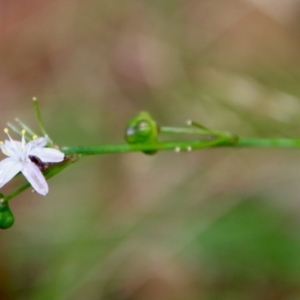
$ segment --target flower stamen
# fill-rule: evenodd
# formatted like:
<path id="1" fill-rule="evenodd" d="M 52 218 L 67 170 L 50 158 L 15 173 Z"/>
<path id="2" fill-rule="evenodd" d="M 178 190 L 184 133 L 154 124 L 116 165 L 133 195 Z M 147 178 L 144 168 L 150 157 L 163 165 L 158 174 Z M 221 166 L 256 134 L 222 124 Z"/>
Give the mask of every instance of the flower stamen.
<path id="1" fill-rule="evenodd" d="M 4 131 L 12 142 L 12 139 L 10 135 L 9 136 L 9 132 L 8 128 L 4 128 Z"/>

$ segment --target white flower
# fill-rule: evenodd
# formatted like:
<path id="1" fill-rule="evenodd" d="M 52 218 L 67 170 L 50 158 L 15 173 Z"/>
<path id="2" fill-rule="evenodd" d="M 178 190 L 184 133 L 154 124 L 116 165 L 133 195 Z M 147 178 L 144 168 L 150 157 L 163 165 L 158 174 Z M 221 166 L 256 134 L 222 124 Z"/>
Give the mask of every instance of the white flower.
<path id="1" fill-rule="evenodd" d="M 7 127 L 4 131 L 10 139 L 0 143 L 0 148 L 7 157 L 0 162 L 0 188 L 13 178 L 17 173 L 21 172 L 26 178 L 32 186 L 35 191 L 42 195 L 46 195 L 48 192 L 48 184 L 39 168 L 35 163 L 31 161 L 30 156 L 36 157 L 44 163 L 55 163 L 63 161 L 64 157 L 64 154 L 58 150 L 51 148 L 45 148 L 47 141 L 45 137 L 35 138 L 26 144 L 24 134 L 25 136 L 25 130 L 22 131 L 22 142 L 13 140 L 8 133 Z"/>

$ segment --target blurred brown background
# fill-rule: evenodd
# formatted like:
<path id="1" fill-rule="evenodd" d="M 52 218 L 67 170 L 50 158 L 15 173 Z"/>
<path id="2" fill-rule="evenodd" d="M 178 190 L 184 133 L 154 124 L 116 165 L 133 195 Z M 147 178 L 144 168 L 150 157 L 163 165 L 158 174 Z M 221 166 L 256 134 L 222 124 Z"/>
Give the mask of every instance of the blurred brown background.
<path id="1" fill-rule="evenodd" d="M 300 299 L 300 236 L 299 232 L 300 200 L 300 150 L 268 149 L 212 149 L 179 154 L 166 151 L 150 157 L 139 153 L 85 158 L 49 181 L 50 194 L 45 198 L 27 191 L 10 202 L 17 221 L 11 229 L 0 232 L 0 299 L 90 299 L 129 300 L 172 299 Z M 1 0 L 0 5 L 0 123 L 3 128 L 16 117 L 37 128 L 31 103 L 32 96 L 38 97 L 47 129 L 58 144 L 63 146 L 92 145 L 122 142 L 125 123 L 140 110 L 148 110 L 161 125 L 182 126 L 187 119 L 193 119 L 211 128 L 232 131 L 242 136 L 265 137 L 295 137 L 300 135 L 300 84 L 300 3 L 296 0 L 243 0 L 131 1 Z M 4 192 L 18 186 L 20 180 L 16 179 L 5 187 Z"/>

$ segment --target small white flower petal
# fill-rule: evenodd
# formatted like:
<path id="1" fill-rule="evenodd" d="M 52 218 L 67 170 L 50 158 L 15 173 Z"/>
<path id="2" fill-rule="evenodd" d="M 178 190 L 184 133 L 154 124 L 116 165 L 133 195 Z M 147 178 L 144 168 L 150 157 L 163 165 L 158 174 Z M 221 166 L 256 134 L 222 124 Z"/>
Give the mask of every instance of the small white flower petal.
<path id="1" fill-rule="evenodd" d="M 25 147 L 25 156 L 28 156 L 32 149 L 38 148 L 42 148 L 47 144 L 47 140 L 43 137 L 39 137 L 41 138 L 34 139 L 28 142 Z"/>
<path id="2" fill-rule="evenodd" d="M 4 145 L 1 146 L 1 149 L 5 155 L 18 159 L 20 151 L 22 147 L 22 146 L 21 142 L 17 141 L 13 141 L 13 140 L 10 141 L 6 140 L 4 144 Z"/>
<path id="3" fill-rule="evenodd" d="M 22 167 L 22 163 L 14 160 L 15 159 L 10 158 L 6 158 L 0 162 L 0 188 L 13 178 L 16 174 L 20 172 Z"/>
<path id="4" fill-rule="evenodd" d="M 48 192 L 49 191 L 47 182 L 39 169 L 34 163 L 30 162 L 26 162 L 24 163 L 21 171 L 33 188 L 34 190 L 40 194 L 45 196 Z"/>
<path id="5" fill-rule="evenodd" d="M 46 138 L 42 137 L 38 137 L 40 138 L 37 138 L 28 142 L 26 145 L 28 147 L 33 147 L 31 148 L 39 147 L 41 148 L 46 146 L 48 142 Z"/>
<path id="6" fill-rule="evenodd" d="M 63 161 L 64 157 L 64 153 L 63 153 L 58 150 L 51 148 L 33 148 L 29 153 L 29 155 L 35 156 L 39 158 L 42 162 L 49 163 L 47 162 L 52 162 L 54 163 Z"/>

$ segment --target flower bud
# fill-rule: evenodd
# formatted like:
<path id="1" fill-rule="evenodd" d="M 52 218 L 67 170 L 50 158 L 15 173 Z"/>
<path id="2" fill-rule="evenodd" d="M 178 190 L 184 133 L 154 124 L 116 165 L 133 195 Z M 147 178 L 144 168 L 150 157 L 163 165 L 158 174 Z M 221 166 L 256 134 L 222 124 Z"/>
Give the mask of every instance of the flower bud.
<path id="1" fill-rule="evenodd" d="M 14 217 L 11 211 L 7 202 L 0 202 L 0 229 L 5 229 L 9 228 L 13 225 L 14 221 Z"/>
<path id="2" fill-rule="evenodd" d="M 158 132 L 158 127 L 156 123 L 152 118 L 149 113 L 145 112 L 140 112 L 139 114 L 130 120 L 127 124 L 124 138 L 128 144 L 154 144 L 157 142 Z M 148 151 L 143 151 L 144 153 L 149 154 L 154 154 L 157 150 L 152 150 Z"/>

